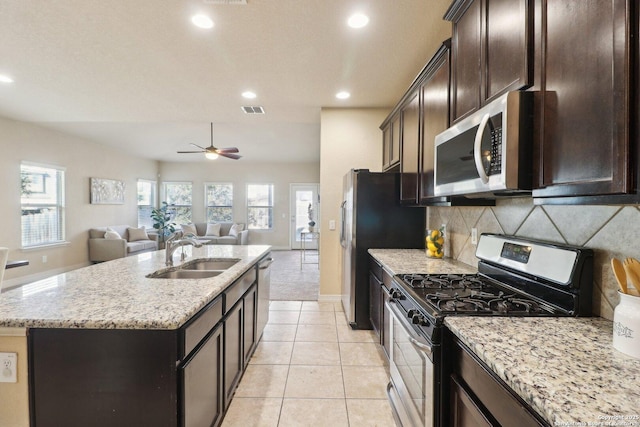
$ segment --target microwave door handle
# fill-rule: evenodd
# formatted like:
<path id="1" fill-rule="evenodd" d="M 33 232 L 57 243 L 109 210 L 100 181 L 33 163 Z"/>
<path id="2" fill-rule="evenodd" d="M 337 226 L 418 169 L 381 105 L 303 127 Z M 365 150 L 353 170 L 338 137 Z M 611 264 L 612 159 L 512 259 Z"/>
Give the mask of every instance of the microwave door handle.
<path id="1" fill-rule="evenodd" d="M 474 146 L 474 156 L 475 164 L 479 177 L 484 184 L 488 183 L 489 178 L 484 169 L 482 158 L 481 145 L 485 130 L 490 119 L 490 114 L 485 114 L 482 118 L 480 123 L 475 137 Z"/>

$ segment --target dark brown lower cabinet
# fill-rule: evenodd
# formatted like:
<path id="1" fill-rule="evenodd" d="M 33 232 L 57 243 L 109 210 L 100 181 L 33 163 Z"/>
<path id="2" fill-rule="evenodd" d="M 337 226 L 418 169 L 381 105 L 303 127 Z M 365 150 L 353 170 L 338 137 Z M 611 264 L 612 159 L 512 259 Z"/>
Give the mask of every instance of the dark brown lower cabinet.
<path id="1" fill-rule="evenodd" d="M 256 314 L 257 302 L 257 286 L 254 284 L 243 298 L 244 303 L 243 322 L 243 334 L 244 368 L 247 365 L 254 350 L 257 343 L 257 331 L 256 324 L 257 318 Z"/>
<path id="2" fill-rule="evenodd" d="M 533 427 L 550 426 L 505 383 L 499 378 L 462 343 L 447 330 L 445 354 L 449 357 L 449 393 L 450 398 L 448 403 L 449 423 L 452 427 L 473 426 L 504 426 Z"/>
<path id="3" fill-rule="evenodd" d="M 225 406 L 228 406 L 236 387 L 242 373 L 243 365 L 243 332 L 242 328 L 243 322 L 243 303 L 240 299 L 237 304 L 229 311 L 224 326 L 224 336 L 225 344 L 224 348 L 225 360 L 224 378 L 225 402 Z"/>

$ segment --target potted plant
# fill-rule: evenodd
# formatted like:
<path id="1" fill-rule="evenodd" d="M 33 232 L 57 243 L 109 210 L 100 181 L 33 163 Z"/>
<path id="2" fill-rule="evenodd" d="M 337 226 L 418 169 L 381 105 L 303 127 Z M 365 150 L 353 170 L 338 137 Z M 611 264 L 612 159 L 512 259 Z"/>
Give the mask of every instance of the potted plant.
<path id="1" fill-rule="evenodd" d="M 309 231 L 312 232 L 314 231 L 315 222 L 313 219 L 313 208 L 311 203 L 309 203 L 308 208 L 308 220 L 309 218 L 308 227 Z"/>
<path id="2" fill-rule="evenodd" d="M 153 227 L 158 233 L 158 245 L 159 249 L 164 249 L 166 237 L 173 233 L 175 230 L 175 224 L 171 220 L 171 210 L 174 205 L 170 205 L 166 202 L 162 202 L 162 206 L 159 208 L 154 208 L 151 214 L 151 218 L 153 221 Z"/>

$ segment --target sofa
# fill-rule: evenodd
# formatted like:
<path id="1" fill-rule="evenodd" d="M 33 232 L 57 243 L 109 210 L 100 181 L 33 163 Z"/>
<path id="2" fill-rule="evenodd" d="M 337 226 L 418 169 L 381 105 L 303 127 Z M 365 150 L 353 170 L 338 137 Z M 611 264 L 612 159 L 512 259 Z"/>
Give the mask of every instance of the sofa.
<path id="1" fill-rule="evenodd" d="M 222 222 L 220 223 L 195 223 L 177 226 L 176 228 L 181 237 L 185 235 L 195 234 L 195 238 L 199 243 L 208 245 L 215 244 L 244 245 L 248 245 L 248 231 L 243 223 Z M 232 226 L 234 226 L 234 232 L 231 232 Z M 195 227 L 196 233 L 193 233 Z"/>
<path id="2" fill-rule="evenodd" d="M 152 231 L 148 233 L 144 228 L 137 228 L 126 225 L 115 225 L 117 226 L 100 227 L 89 229 L 89 260 L 92 262 L 99 262 L 112 260 L 151 251 L 158 250 L 157 233 Z"/>

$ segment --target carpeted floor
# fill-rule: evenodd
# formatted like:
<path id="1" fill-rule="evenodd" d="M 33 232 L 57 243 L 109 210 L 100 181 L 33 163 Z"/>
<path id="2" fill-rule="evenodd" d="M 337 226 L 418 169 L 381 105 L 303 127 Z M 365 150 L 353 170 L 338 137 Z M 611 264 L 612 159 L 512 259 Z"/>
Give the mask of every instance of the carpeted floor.
<path id="1" fill-rule="evenodd" d="M 270 300 L 276 300 L 317 301 L 319 292 L 319 270 L 317 264 L 303 264 L 301 269 L 301 255 L 299 250 L 287 251 L 273 250 L 272 255 L 274 262 L 272 265 Z M 315 252 L 307 255 L 306 262 L 318 260 Z"/>

